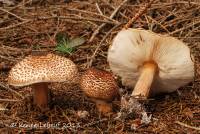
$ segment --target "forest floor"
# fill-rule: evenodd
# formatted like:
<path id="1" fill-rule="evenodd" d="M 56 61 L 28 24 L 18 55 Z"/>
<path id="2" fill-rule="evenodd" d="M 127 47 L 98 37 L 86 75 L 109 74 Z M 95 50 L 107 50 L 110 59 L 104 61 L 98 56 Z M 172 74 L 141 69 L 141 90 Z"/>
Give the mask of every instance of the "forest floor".
<path id="1" fill-rule="evenodd" d="M 136 133 L 143 134 L 160 133 L 164 134 L 185 133 L 193 134 L 200 133 L 200 93 L 197 69 L 195 80 L 187 86 L 183 87 L 176 92 L 154 97 L 148 103 L 148 115 L 152 114 L 152 119 L 150 123 L 146 125 L 142 125 L 135 129 L 133 127 L 134 123 L 137 122 L 137 118 L 129 117 L 124 120 L 116 120 L 115 118 L 120 109 L 120 100 L 113 101 L 114 109 L 114 113 L 108 117 L 99 114 L 94 103 L 86 97 L 77 85 L 68 85 L 64 83 L 56 83 L 49 85 L 53 93 L 52 107 L 49 111 L 42 113 L 37 109 L 33 107 L 31 87 L 24 87 L 16 88 L 7 84 L 7 78 L 10 68 L 28 55 L 34 52 L 41 52 L 45 51 L 68 57 L 77 64 L 80 71 L 84 71 L 89 67 L 97 67 L 106 70 L 110 70 L 107 61 L 107 50 L 117 32 L 121 30 L 126 23 L 149 2 L 146 0 L 97 0 L 35 0 L 0 0 L 0 134 L 33 133 L 50 133 L 54 134 L 65 133 L 90 133 L 94 134 L 113 133 Z M 196 0 L 155 0 L 147 10 L 136 18 L 131 27 L 138 28 L 148 29 L 161 34 L 167 34 L 177 38 L 183 41 L 191 48 L 191 52 L 194 53 L 198 69 L 198 56 L 200 45 L 200 2 Z M 58 35 L 71 39 L 78 38 L 84 38 L 85 42 L 74 46 L 73 50 L 66 48 L 58 48 L 60 44 L 57 39 Z M 90 114 L 84 118 L 80 118 L 78 113 L 82 111 L 86 111 Z M 45 125 L 47 126 L 39 129 L 36 124 Z M 127 89 L 128 93 L 132 89 Z M 52 125 L 48 129 L 48 124 Z"/>

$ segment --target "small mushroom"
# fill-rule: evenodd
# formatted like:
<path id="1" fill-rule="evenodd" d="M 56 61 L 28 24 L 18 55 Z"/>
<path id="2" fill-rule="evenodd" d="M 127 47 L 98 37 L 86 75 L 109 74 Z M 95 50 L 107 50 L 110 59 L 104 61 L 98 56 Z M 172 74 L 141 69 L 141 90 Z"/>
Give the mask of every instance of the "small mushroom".
<path id="1" fill-rule="evenodd" d="M 181 41 L 173 37 L 157 34 L 150 31 L 139 29 L 133 29 L 129 29 L 120 31 L 114 39 L 113 42 L 108 51 L 108 60 L 110 67 L 114 74 L 119 75 L 122 79 L 122 84 L 129 87 L 134 88 L 132 96 L 136 97 L 136 96 L 140 97 L 141 96 L 145 98 L 149 97 L 149 95 L 154 95 L 160 93 L 172 92 L 181 87 L 192 81 L 194 76 L 194 64 L 191 58 L 190 49 Z"/>
<path id="2" fill-rule="evenodd" d="M 67 81 L 71 83 L 75 82 L 77 78 L 78 70 L 75 64 L 70 60 L 64 57 L 52 54 L 49 54 L 45 55 L 41 55 L 29 56 L 24 59 L 18 63 L 13 67 L 9 73 L 8 79 L 8 83 L 11 85 L 20 87 L 23 86 L 33 85 L 34 97 L 34 103 L 42 109 L 40 110 L 44 110 L 48 107 L 48 103 L 50 100 L 48 85 L 48 83 L 53 82 L 62 82 Z"/>
<path id="3" fill-rule="evenodd" d="M 112 112 L 112 105 L 111 101 L 118 95 L 118 86 L 112 74 L 111 73 L 106 71 L 93 68 L 90 68 L 83 73 L 80 79 L 80 86 L 83 91 L 87 96 L 91 98 L 91 100 L 95 102 L 97 107 L 98 111 L 104 114 L 106 114 Z"/>

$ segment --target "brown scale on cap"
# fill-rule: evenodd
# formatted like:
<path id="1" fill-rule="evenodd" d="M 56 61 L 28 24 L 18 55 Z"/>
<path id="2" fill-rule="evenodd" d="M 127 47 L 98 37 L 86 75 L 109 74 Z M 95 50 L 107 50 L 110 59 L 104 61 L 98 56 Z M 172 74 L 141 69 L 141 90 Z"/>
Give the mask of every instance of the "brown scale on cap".
<path id="1" fill-rule="evenodd" d="M 47 83 L 50 82 L 62 82 L 66 81 L 72 83 L 76 82 L 78 77 L 78 70 L 76 66 L 71 60 L 67 59 L 67 58 L 52 54 L 46 54 L 48 55 L 29 56 L 24 59 L 13 67 L 9 73 L 8 79 L 8 83 L 11 85 L 16 86 L 24 86 L 31 85 L 32 83 L 34 90 L 34 100 L 37 105 L 42 109 L 47 107 L 47 103 L 49 99 L 48 94 L 48 90 Z"/>
<path id="2" fill-rule="evenodd" d="M 84 72 L 85 73 L 81 76 L 80 83 L 81 88 L 88 97 L 92 98 L 92 99 L 96 104 L 97 107 L 99 111 L 103 113 L 107 113 L 112 111 L 112 107 L 110 103 L 118 94 L 118 86 L 113 76 L 110 72 L 105 71 L 92 68 Z"/>
<path id="3" fill-rule="evenodd" d="M 8 81 L 10 85 L 17 86 L 24 86 L 29 85 L 34 83 L 43 82 L 59 82 L 68 81 L 72 82 L 71 80 L 75 78 L 77 75 L 77 68 L 75 64 L 70 60 L 64 57 L 52 54 L 48 54 L 45 56 L 29 56 L 14 66 L 11 70 L 9 74 Z"/>

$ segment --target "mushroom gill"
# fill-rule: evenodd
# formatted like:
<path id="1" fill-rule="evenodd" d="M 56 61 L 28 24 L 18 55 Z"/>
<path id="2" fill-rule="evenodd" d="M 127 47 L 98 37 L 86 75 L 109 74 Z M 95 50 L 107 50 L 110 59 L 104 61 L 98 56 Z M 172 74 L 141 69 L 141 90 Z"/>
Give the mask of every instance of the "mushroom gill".
<path id="1" fill-rule="evenodd" d="M 122 79 L 122 84 L 129 87 L 133 88 L 132 96 L 136 96 L 148 98 L 150 95 L 154 95 L 159 93 L 163 93 L 172 92 L 181 87 L 192 81 L 194 76 L 194 64 L 191 58 L 190 50 L 188 46 L 181 41 L 175 38 L 170 36 L 157 34 L 147 30 L 137 29 L 130 29 L 120 31 L 116 36 L 113 41 L 113 42 L 108 51 L 108 60 L 110 67 L 114 74 L 119 75 Z"/>

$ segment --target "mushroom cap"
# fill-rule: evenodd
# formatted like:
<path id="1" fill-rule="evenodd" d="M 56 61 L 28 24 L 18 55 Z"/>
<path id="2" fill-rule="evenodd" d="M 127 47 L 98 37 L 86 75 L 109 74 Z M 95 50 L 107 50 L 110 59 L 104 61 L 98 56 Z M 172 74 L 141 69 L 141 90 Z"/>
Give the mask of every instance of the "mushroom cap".
<path id="1" fill-rule="evenodd" d="M 188 46 L 187 46 L 181 41 L 173 37 L 157 34 L 150 31 L 139 29 L 133 29 L 129 29 L 120 31 L 116 36 L 113 41 L 113 42 L 108 51 L 108 57 L 107 57 L 110 67 L 114 74 L 119 75 L 122 79 L 122 84 L 129 87 L 134 87 L 137 81 L 140 74 L 140 67 L 147 61 L 153 61 L 157 63 L 158 69 L 158 73 L 153 82 L 152 87 L 152 92 L 156 93 L 165 92 L 171 92 L 188 83 L 193 80 L 194 74 L 194 64 L 191 58 L 190 50 Z"/>
<path id="2" fill-rule="evenodd" d="M 80 86 L 82 90 L 83 90 L 86 95 L 94 99 L 96 99 L 108 101 L 112 101 L 116 96 L 118 93 L 118 86 L 113 76 L 110 72 L 105 71 L 93 68 L 89 68 L 91 69 L 86 70 L 83 74 L 80 79 Z"/>
<path id="3" fill-rule="evenodd" d="M 78 71 L 77 67 L 76 66 L 71 60 L 67 59 L 67 58 L 52 54 L 46 54 L 48 55 L 38 56 L 32 56 L 32 55 L 27 57 L 18 63 L 13 67 L 9 73 L 8 79 L 8 83 L 11 85 L 16 86 L 24 86 L 36 83 L 45 82 L 61 82 L 68 81 L 71 83 L 75 82 L 77 77 Z"/>

